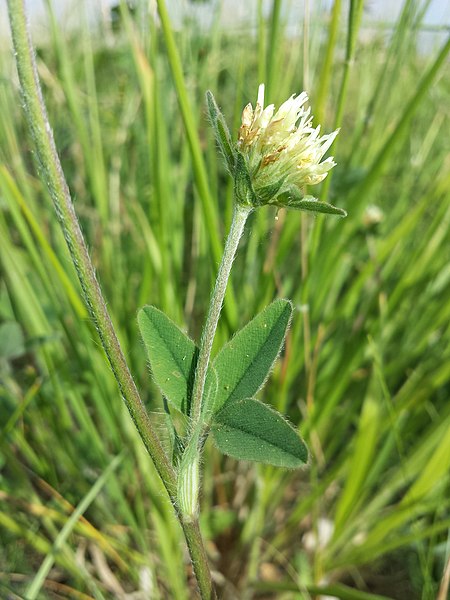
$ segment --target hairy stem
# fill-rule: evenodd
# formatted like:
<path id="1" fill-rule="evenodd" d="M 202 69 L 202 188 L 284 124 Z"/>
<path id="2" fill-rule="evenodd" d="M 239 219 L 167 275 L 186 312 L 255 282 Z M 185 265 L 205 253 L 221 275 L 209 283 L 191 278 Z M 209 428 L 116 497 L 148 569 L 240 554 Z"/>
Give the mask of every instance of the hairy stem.
<path id="1" fill-rule="evenodd" d="M 196 369 L 192 396 L 191 413 L 192 418 L 190 430 L 184 453 L 180 465 L 178 483 L 178 506 L 187 524 L 196 518 L 198 508 L 197 504 L 198 490 L 195 486 L 200 484 L 199 464 L 200 448 L 205 428 L 205 421 L 202 414 L 204 392 L 211 352 L 219 318 L 234 258 L 242 235 L 247 218 L 251 211 L 251 207 L 241 206 L 236 202 L 234 209 L 232 222 L 225 246 L 202 335 Z M 196 475 L 194 483 L 193 481 L 192 472 Z"/>
<path id="2" fill-rule="evenodd" d="M 251 211 L 250 207 L 240 206 L 236 202 L 230 231 L 226 243 L 213 292 L 205 325 L 202 333 L 193 389 L 191 410 L 193 429 L 197 426 L 201 418 L 202 402 L 206 379 L 212 347 L 223 302 L 232 266 L 239 242 L 241 238 L 247 218 Z"/>
<path id="3" fill-rule="evenodd" d="M 202 537 L 199 526 L 198 519 L 184 521 L 181 515 L 181 522 L 197 580 L 202 600 L 216 600 L 217 596 L 212 581 L 206 553 L 204 546 Z"/>
<path id="4" fill-rule="evenodd" d="M 167 456 L 152 425 L 129 369 L 109 315 L 74 209 L 68 186 L 63 173 L 43 99 L 38 77 L 35 56 L 27 24 L 24 0 L 8 0 L 9 17 L 24 108 L 26 117 L 36 149 L 36 156 L 42 180 L 46 183 L 75 266 L 90 315 L 93 320 L 125 403 L 143 442 L 165 486 L 172 503 L 176 506 L 176 473 Z M 199 590 L 203 600 L 212 600 L 216 597 L 205 551 L 197 520 L 192 520 L 188 523 L 184 522 L 181 514 L 177 512 L 184 532 L 199 586 Z"/>

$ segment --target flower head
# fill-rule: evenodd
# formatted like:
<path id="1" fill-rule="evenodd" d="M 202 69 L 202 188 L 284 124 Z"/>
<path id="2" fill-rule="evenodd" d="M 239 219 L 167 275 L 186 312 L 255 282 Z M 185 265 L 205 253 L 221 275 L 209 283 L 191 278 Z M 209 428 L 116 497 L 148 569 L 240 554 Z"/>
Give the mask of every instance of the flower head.
<path id="1" fill-rule="evenodd" d="M 345 211 L 318 200 L 311 196 L 304 196 L 306 186 L 318 184 L 325 179 L 328 173 L 336 164 L 332 157 L 322 160 L 338 134 L 339 130 L 320 136 L 320 126 L 313 127 L 311 109 L 304 107 L 308 100 L 307 92 L 303 92 L 297 96 L 293 95 L 276 110 L 273 104 L 264 107 L 265 85 L 261 84 L 258 91 L 258 96 L 255 109 L 250 103 L 244 108 L 237 143 L 232 143 L 224 119 L 209 91 L 207 97 L 211 121 L 215 130 L 218 144 L 226 160 L 228 169 L 235 181 L 235 194 L 238 204 L 255 207 L 267 204 L 283 207 L 288 207 L 317 212 L 322 212 L 346 216 Z"/>
<path id="2" fill-rule="evenodd" d="M 260 84 L 255 110 L 250 103 L 243 110 L 237 145 L 244 157 L 256 192 L 260 188 L 266 186 L 275 179 L 283 179 L 284 185 L 292 184 L 300 188 L 306 185 L 314 185 L 320 183 L 327 175 L 329 170 L 336 164 L 331 157 L 321 162 L 324 155 L 330 147 L 337 135 L 339 130 L 327 135 L 320 136 L 320 125 L 313 129 L 311 109 L 305 107 L 308 97 L 305 91 L 297 96 L 293 95 L 276 110 L 273 104 L 264 108 L 264 84 Z"/>

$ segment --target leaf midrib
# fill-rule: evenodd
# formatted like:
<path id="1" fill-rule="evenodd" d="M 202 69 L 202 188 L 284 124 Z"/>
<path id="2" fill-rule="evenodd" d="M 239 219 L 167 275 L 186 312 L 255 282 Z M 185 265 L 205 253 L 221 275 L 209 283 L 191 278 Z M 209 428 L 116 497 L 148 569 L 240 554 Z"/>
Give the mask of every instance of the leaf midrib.
<path id="1" fill-rule="evenodd" d="M 157 325 L 155 320 L 151 319 L 152 322 L 158 334 L 160 339 L 165 345 L 169 350 L 170 354 L 174 360 L 174 361 L 179 368 L 187 384 L 188 378 L 184 372 L 183 367 L 186 363 L 182 360 L 180 361 L 178 357 L 172 350 L 171 346 L 168 345 L 166 340 L 163 336 L 160 329 Z M 193 348 L 192 359 L 194 359 L 195 352 L 196 348 L 195 344 L 186 334 L 185 340 L 189 345 L 189 349 Z M 192 369 L 192 361 L 190 367 Z M 173 324 L 177 327 L 175 323 Z"/>
<path id="2" fill-rule="evenodd" d="M 241 432 L 250 437 L 254 439 L 259 441 L 263 440 L 265 443 L 288 457 L 292 457 L 303 462 L 303 458 L 295 454 L 285 450 L 279 446 L 275 445 L 274 443 L 269 441 L 265 438 L 261 436 L 258 436 L 254 433 L 249 431 L 242 427 L 238 426 L 231 426 L 227 424 L 216 421 L 215 428 L 220 427 Z M 299 437 L 299 441 L 301 442 L 301 438 Z M 213 431 L 214 434 L 214 428 Z"/>
<path id="3" fill-rule="evenodd" d="M 224 408 L 228 404 L 244 399 L 242 398 L 233 398 L 233 395 L 240 385 L 242 381 L 250 370 L 256 359 L 256 357 L 267 344 L 270 338 L 270 334 L 264 342 L 260 347 L 258 353 L 254 355 L 252 361 L 245 370 L 231 392 L 220 407 L 220 409 Z M 270 368 L 267 373 L 260 384 L 255 391 L 251 395 L 255 394 L 261 389 L 269 374 Z M 271 329 L 272 333 L 276 326 L 280 321 L 285 311 L 283 311 Z M 271 364 L 272 366 L 279 354 L 281 347 L 281 343 L 276 355 L 272 360 Z M 287 329 L 287 323 L 286 326 Z"/>

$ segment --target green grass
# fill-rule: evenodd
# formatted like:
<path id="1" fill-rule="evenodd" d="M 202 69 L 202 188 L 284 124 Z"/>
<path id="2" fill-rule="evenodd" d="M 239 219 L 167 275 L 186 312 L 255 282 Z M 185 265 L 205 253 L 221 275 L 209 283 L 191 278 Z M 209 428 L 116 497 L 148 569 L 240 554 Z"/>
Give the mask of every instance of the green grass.
<path id="1" fill-rule="evenodd" d="M 286 39 L 280 3 L 275 0 L 267 22 L 260 15 L 257 35 L 226 33 L 214 25 L 209 36 L 191 24 L 175 34 L 165 19 L 162 26 L 124 13 L 121 31 L 90 32 L 85 28 L 68 38 L 53 21 L 51 40 L 38 49 L 40 74 L 60 156 L 108 305 L 135 378 L 164 440 L 165 436 L 161 398 L 149 377 L 143 345 L 137 333 L 136 312 L 145 302 L 156 305 L 198 339 L 222 244 L 231 216 L 232 187 L 218 158 L 205 116 L 204 91 L 211 88 L 235 132 L 243 105 L 255 99 L 259 78 L 268 81 L 270 100 L 277 103 L 303 88 L 308 76 L 311 104 L 326 131 L 342 126 L 334 152 L 338 166 L 317 195 L 350 212 L 345 221 L 290 212 L 263 210 L 252 216 L 236 261 L 217 342 L 221 343 L 275 297 L 292 297 L 296 310 L 286 346 L 263 396 L 298 425 L 312 452 L 310 467 L 297 474 L 225 459 L 207 445 L 201 519 L 222 598 L 311 598 L 321 590 L 341 598 L 370 598 L 362 592 L 395 598 L 435 599 L 448 558 L 450 437 L 450 272 L 449 81 L 444 76 L 449 44 L 424 57 L 415 48 L 422 12 L 417 2 L 406 1 L 391 38 L 380 32 L 368 40 L 358 31 L 360 2 L 350 2 L 351 14 L 335 12 L 333 20 L 311 18 L 306 57 L 304 39 Z M 183 539 L 161 485 L 127 414 L 81 298 L 78 282 L 48 196 L 34 169 L 9 51 L 1 53 L 0 112 L 0 595 L 70 598 L 116 598 L 123 591 L 153 589 L 141 597 L 186 599 L 192 596 L 184 581 L 189 574 Z M 332 537 L 323 544 L 313 543 L 325 521 L 333 525 Z M 123 458 L 111 473 L 110 464 L 116 454 Z"/>

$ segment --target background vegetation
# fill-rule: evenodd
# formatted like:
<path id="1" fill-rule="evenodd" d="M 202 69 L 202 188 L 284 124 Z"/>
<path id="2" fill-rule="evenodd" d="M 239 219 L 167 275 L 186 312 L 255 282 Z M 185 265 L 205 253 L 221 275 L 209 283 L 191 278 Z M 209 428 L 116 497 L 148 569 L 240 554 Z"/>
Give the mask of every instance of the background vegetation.
<path id="1" fill-rule="evenodd" d="M 360 35 L 362 2 L 335 3 L 331 13 L 306 18 L 302 37 L 286 36 L 281 0 L 274 0 L 268 19 L 259 7 L 257 31 L 223 32 L 217 12 L 207 33 L 191 21 L 175 34 L 163 17 L 162 24 L 142 9 L 117 11 L 114 23 L 63 34 L 49 9 L 50 39 L 38 48 L 39 70 L 58 147 L 102 287 L 132 369 L 161 435 L 165 436 L 161 397 L 151 382 L 135 319 L 137 309 L 148 302 L 159 307 L 197 338 L 232 211 L 232 186 L 217 155 L 205 116 L 204 91 L 211 88 L 236 132 L 243 105 L 255 100 L 258 82 L 265 81 L 269 100 L 278 103 L 301 89 L 309 90 L 313 112 L 326 131 L 343 127 L 333 150 L 338 165 L 315 195 L 349 211 L 345 221 L 265 209 L 252 216 L 237 258 L 218 338 L 220 344 L 274 297 L 291 297 L 297 309 L 286 346 L 263 396 L 298 425 L 312 452 L 310 468 L 294 473 L 221 458 L 209 444 L 206 452 L 202 525 L 222 598 L 309 598 L 321 593 L 340 598 L 445 599 L 444 569 L 449 557 L 450 375 L 450 156 L 448 151 L 450 84 L 443 76 L 450 44 L 424 56 L 416 42 L 426 4 L 407 0 L 392 31 Z M 0 115 L 0 596 L 11 598 L 188 599 L 192 593 L 184 582 L 190 573 L 181 532 L 119 395 L 81 297 L 79 285 L 49 199 L 35 171 L 16 86 L 11 52 L 1 53 Z"/>

